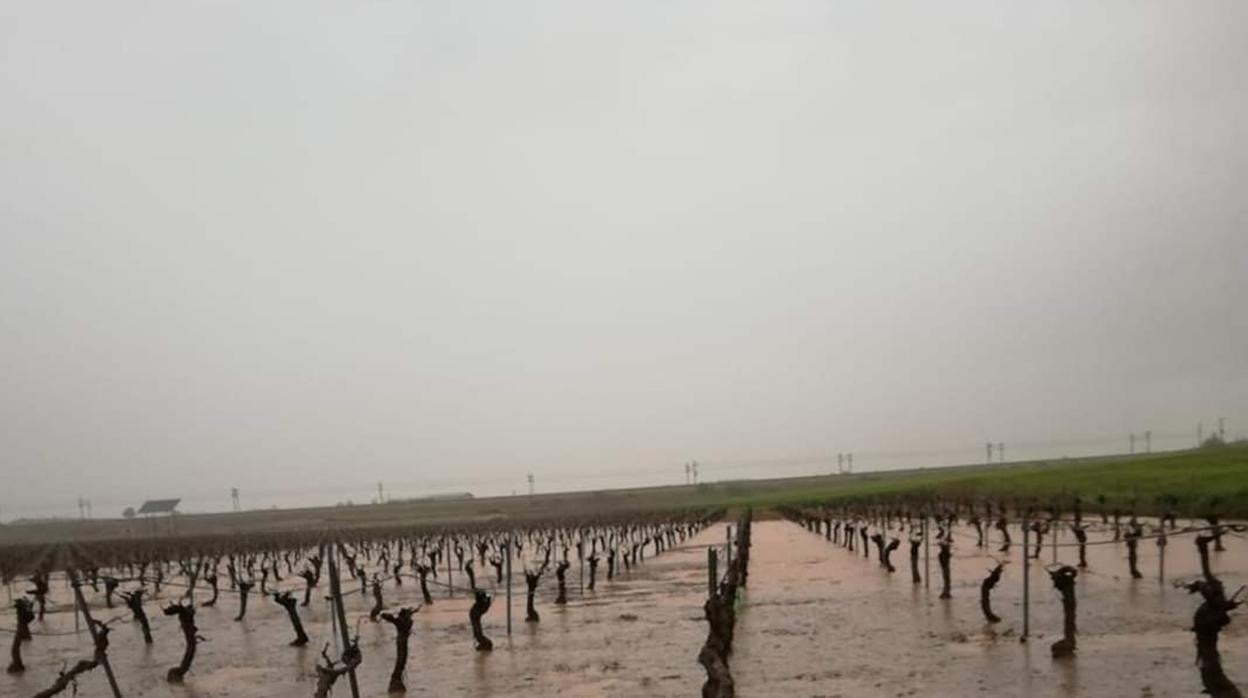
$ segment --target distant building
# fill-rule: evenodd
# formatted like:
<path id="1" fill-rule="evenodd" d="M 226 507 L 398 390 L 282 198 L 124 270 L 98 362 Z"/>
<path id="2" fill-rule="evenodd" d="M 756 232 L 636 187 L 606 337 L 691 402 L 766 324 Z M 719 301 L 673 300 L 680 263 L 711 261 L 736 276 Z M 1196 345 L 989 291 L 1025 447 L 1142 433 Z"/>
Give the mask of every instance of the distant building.
<path id="1" fill-rule="evenodd" d="M 167 517 L 169 521 L 169 532 L 173 533 L 175 528 L 174 519 L 174 515 L 177 514 L 176 508 L 180 502 L 180 498 L 168 499 L 148 500 L 143 503 L 137 512 L 137 514 L 144 516 L 152 522 L 152 532 L 156 530 L 154 518 L 162 515 Z"/>
<path id="2" fill-rule="evenodd" d="M 180 502 L 180 497 L 173 499 L 146 500 L 136 512 L 141 515 L 158 515 L 162 514 L 169 515 L 176 513 L 176 508 Z"/>

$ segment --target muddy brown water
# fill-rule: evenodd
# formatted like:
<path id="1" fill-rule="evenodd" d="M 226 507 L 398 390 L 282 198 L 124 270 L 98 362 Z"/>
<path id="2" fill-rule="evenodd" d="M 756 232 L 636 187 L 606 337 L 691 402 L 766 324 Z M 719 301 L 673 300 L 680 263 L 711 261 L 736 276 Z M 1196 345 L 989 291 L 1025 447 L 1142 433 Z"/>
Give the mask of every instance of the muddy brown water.
<path id="1" fill-rule="evenodd" d="M 1170 538 L 1166 553 L 1167 582 L 1157 581 L 1157 548 L 1151 539 L 1140 542 L 1140 564 L 1145 580 L 1129 579 L 1123 544 L 1089 547 L 1090 571 L 1079 576 L 1079 650 L 1075 660 L 1051 660 L 1048 647 L 1061 633 L 1060 599 L 1039 564 L 1031 567 L 1031 639 L 1021 643 L 1021 533 L 1017 532 L 1004 576 L 993 595 L 994 610 L 1005 620 L 989 628 L 979 610 L 979 583 L 999 553 L 976 550 L 972 533 L 959 528 L 953 564 L 953 599 L 941 602 L 935 544 L 931 548 L 932 587 L 911 585 L 906 544 L 894 553 L 895 574 L 788 521 L 761 521 L 755 524 L 749 588 L 741 598 L 732 669 L 741 696 L 1195 696 L 1200 694 L 1190 622 L 1199 599 L 1170 585 L 1175 578 L 1194 575 L 1200 567 L 1189 535 Z M 707 631 L 700 608 L 706 592 L 705 545 L 722 543 L 726 528 L 721 524 L 607 583 L 602 563 L 597 592 L 580 594 L 576 563 L 568 572 L 569 605 L 556 607 L 554 572 L 543 577 L 538 625 L 524 623 L 523 578 L 517 563 L 513 588 L 513 635 L 508 639 L 502 590 L 486 617 L 486 633 L 496 642 L 493 653 L 475 652 L 467 619 L 468 597 L 434 586 L 435 604 L 417 613 L 406 674 L 409 696 L 696 696 L 705 675 L 695 658 Z M 123 609 L 91 604 L 97 618 L 123 617 L 112 625 L 110 655 L 125 696 L 236 697 L 311 696 L 320 646 L 333 640 L 328 605 L 323 599 L 299 610 L 313 643 L 303 649 L 285 646 L 293 636 L 281 607 L 253 593 L 245 621 L 233 623 L 238 601 L 223 588 L 218 607 L 199 609 L 196 620 L 205 638 L 185 685 L 167 685 L 163 673 L 180 659 L 183 644 L 177 624 L 148 603 L 156 645 L 145 647 Z M 39 635 L 23 649 L 29 670 L 21 676 L 0 675 L 0 696 L 27 696 L 51 684 L 62 665 L 90 655 L 88 635 L 73 633 L 73 615 L 60 611 L 34 627 L 35 633 L 66 632 L 63 636 Z M 391 625 L 366 621 L 371 599 L 354 592 L 346 600 L 350 626 L 358 629 L 365 660 L 358 671 L 362 696 L 384 696 L 395 652 Z M 1243 687 L 1248 680 L 1248 617 L 1240 616 L 1223 632 L 1222 649 L 1227 672 Z M 1229 537 L 1227 552 L 1214 554 L 1214 565 L 1230 591 L 1248 580 L 1248 544 Z M 407 579 L 402 587 L 384 586 L 386 608 L 420 603 L 419 584 Z M 99 670 L 80 680 L 78 696 L 110 695 Z M 479 570 L 478 579 L 492 588 L 493 568 Z M 1074 561 L 1075 548 L 1058 548 L 1059 560 Z M 69 601 L 64 583 L 56 583 L 56 602 Z M 13 628 L 12 612 L 0 613 L 0 627 Z M 159 602 L 178 596 L 179 588 L 166 587 Z M 333 695 L 350 696 L 345 677 Z M 6 661 L 11 635 L 0 633 Z M 1052 561 L 1052 549 L 1046 544 L 1040 562 Z"/>
<path id="2" fill-rule="evenodd" d="M 553 569 L 543 576 L 537 602 L 540 624 L 525 623 L 525 582 L 520 561 L 513 564 L 512 637 L 507 638 L 505 594 L 500 588 L 484 621 L 485 633 L 496 643 L 492 653 L 474 651 L 463 574 L 457 572 L 455 597 L 447 598 L 446 588 L 430 584 L 435 603 L 415 615 L 407 671 L 407 696 L 547 696 L 552 695 L 687 696 L 699 693 L 703 671 L 694 659 L 707 633 L 701 612 L 707 580 L 705 544 L 725 540 L 723 524 L 704 531 L 675 549 L 624 572 L 622 562 L 615 580 L 606 582 L 606 559 L 599 564 L 596 591 L 581 594 L 575 558 L 567 576 L 569 604 L 555 606 L 556 581 Z M 333 641 L 324 581 L 311 606 L 298 609 L 312 642 L 302 649 L 285 646 L 295 636 L 281 607 L 252 591 L 245 620 L 236 624 L 237 594 L 228 592 L 224 578 L 217 607 L 197 609 L 196 622 L 205 638 L 183 686 L 167 685 L 163 674 L 180 659 L 184 643 L 177 622 L 160 614 L 158 602 L 145 603 L 156 643 L 145 646 L 124 608 L 107 609 L 92 601 L 92 612 L 97 618 L 124 617 L 112 625 L 110 657 L 125 696 L 217 697 L 311 696 L 315 685 L 315 664 L 324 643 Z M 60 666 L 90 656 L 90 638 L 85 633 L 60 637 L 37 637 L 22 650 L 29 670 L 17 677 L 0 674 L 0 696 L 28 696 L 52 683 Z M 366 620 L 373 599 L 353 592 L 345 600 L 349 626 L 358 628 L 364 662 L 357 672 L 362 696 L 385 696 L 395 650 L 393 627 Z M 386 609 L 421 603 L 418 580 L 406 579 L 400 588 L 388 581 L 383 588 Z M 55 613 L 33 627 L 34 632 L 72 632 L 74 624 L 70 613 Z M 103 672 L 97 670 L 80 681 L 79 696 L 110 696 Z M 477 568 L 478 583 L 493 590 L 494 570 Z M 345 676 L 335 685 L 333 696 L 351 696 Z M 53 582 L 58 601 L 69 603 L 64 582 Z M 169 585 L 158 600 L 166 603 L 182 591 Z M 301 579 L 285 577 L 279 586 L 301 588 Z M 14 627 L 12 612 L 0 616 L 0 627 Z M 0 633 L 5 661 L 12 635 Z M 360 584 L 344 581 L 344 591 L 358 592 Z"/>
<path id="3" fill-rule="evenodd" d="M 934 543 L 930 548 L 931 588 L 912 585 L 906 542 L 893 555 L 895 575 L 795 524 L 768 522 L 755 525 L 747 610 L 739 616 L 732 672 L 741 696 L 1197 696 L 1201 691 L 1190 624 L 1199 599 L 1170 584 L 1177 577 L 1200 572 L 1192 535 L 1169 537 L 1166 552 L 1167 583 L 1158 583 L 1158 553 L 1154 540 L 1140 541 L 1138 566 L 1146 578 L 1132 581 L 1128 573 L 1125 544 L 1089 546 L 1089 570 L 1078 577 L 1078 653 L 1074 660 L 1052 660 L 1048 645 L 1061 637 L 1062 604 L 1047 575 L 1033 560 L 1030 577 L 1030 640 L 1020 643 L 1022 588 L 1021 531 L 1011 532 L 1015 542 L 1009 555 L 975 549 L 974 531 L 959 527 L 952 566 L 952 600 L 939 600 L 940 576 Z M 1222 634 L 1223 665 L 1241 686 L 1248 684 L 1248 617 L 1238 617 Z M 1231 592 L 1248 579 L 1244 540 L 1227 538 L 1228 552 L 1214 553 L 1213 566 Z M 979 607 L 979 584 L 995 562 L 994 558 L 1011 560 L 992 597 L 993 610 L 1004 619 L 993 627 L 985 623 Z M 1077 562 L 1077 548 L 1057 548 L 1059 561 Z M 1054 555 L 1047 538 L 1039 562 L 1050 564 Z M 1058 543 L 1074 542 L 1068 533 Z"/>

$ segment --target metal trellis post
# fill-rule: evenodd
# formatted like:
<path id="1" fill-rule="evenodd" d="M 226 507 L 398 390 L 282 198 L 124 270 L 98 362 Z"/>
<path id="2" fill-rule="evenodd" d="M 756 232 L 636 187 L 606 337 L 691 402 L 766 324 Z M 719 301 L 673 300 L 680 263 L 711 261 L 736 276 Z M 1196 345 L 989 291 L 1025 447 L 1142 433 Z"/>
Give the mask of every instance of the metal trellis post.
<path id="1" fill-rule="evenodd" d="M 928 515 L 926 511 L 924 513 L 922 526 L 923 532 L 924 556 L 924 583 L 925 589 L 930 589 L 930 551 L 929 532 Z"/>
<path id="2" fill-rule="evenodd" d="M 1029 530 L 1027 518 L 1025 516 L 1022 521 L 1023 544 L 1022 547 L 1023 569 L 1023 629 L 1021 639 L 1026 640 L 1029 634 L 1029 556 L 1028 550 L 1029 546 Z"/>
<path id="3" fill-rule="evenodd" d="M 511 537 L 509 536 L 507 541 L 506 564 L 506 603 L 507 609 L 506 613 L 507 625 L 507 633 L 510 638 L 512 631 L 512 554 Z"/>

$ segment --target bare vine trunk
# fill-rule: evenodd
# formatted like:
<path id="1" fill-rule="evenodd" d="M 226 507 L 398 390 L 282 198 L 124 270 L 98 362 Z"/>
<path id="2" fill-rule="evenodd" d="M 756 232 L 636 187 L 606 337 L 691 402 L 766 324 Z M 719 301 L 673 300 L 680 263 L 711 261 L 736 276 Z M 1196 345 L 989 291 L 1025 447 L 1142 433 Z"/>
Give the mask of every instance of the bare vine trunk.
<path id="1" fill-rule="evenodd" d="M 406 607 L 401 609 L 398 614 L 383 613 L 381 616 L 383 620 L 393 625 L 396 631 L 396 661 L 389 680 L 388 693 L 402 693 L 407 691 L 403 680 L 408 656 L 409 639 L 412 632 L 412 616 L 417 612 L 419 608 Z"/>
<path id="2" fill-rule="evenodd" d="M 167 681 L 171 683 L 181 683 L 191 666 L 195 656 L 197 645 L 200 639 L 197 633 L 197 628 L 194 621 L 195 609 L 194 605 L 183 605 L 179 603 L 174 603 L 162 609 L 165 616 L 177 616 L 184 637 L 185 645 L 183 656 L 178 666 L 169 669 L 166 676 Z"/>
<path id="3" fill-rule="evenodd" d="M 297 610 L 297 601 L 291 592 L 287 591 L 283 591 L 274 595 L 274 601 L 279 605 L 283 607 L 288 616 L 296 635 L 295 639 L 290 643 L 290 646 L 303 646 L 307 644 L 309 639 L 304 629 Z"/>
<path id="4" fill-rule="evenodd" d="M 491 651 L 494 643 L 483 633 L 481 618 L 489 609 L 493 598 L 483 590 L 478 589 L 474 591 L 475 597 L 469 615 L 471 625 L 475 643 L 476 651 Z"/>
<path id="5" fill-rule="evenodd" d="M 19 598 L 14 603 L 17 627 L 14 634 L 11 650 L 11 661 L 7 668 L 7 673 L 14 674 L 23 672 L 25 668 L 21 655 L 21 643 L 32 640 L 29 628 L 29 624 L 36 619 L 32 603 L 29 599 Z"/>
<path id="6" fill-rule="evenodd" d="M 1075 580 L 1078 573 L 1076 568 L 1065 565 L 1048 572 L 1062 599 L 1063 609 L 1063 638 L 1053 643 L 1050 648 L 1053 658 L 1060 658 L 1073 656 L 1076 649 L 1076 611 Z"/>
<path id="7" fill-rule="evenodd" d="M 998 564 L 981 583 L 981 609 L 988 623 L 998 623 L 1001 619 L 991 610 L 990 595 L 992 590 L 1000 580 L 1003 569 L 1002 565 Z"/>

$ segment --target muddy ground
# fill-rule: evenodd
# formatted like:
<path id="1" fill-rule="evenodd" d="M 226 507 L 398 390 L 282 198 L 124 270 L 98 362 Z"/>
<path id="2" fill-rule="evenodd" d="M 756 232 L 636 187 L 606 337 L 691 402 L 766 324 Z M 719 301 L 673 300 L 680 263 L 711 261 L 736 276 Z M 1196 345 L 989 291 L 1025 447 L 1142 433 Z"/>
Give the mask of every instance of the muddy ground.
<path id="1" fill-rule="evenodd" d="M 525 623 L 524 580 L 520 560 L 513 566 L 512 637 L 507 639 L 505 592 L 495 588 L 493 568 L 478 569 L 478 584 L 498 592 L 483 625 L 496 646 L 491 654 L 474 651 L 462 573 L 456 573 L 453 598 L 444 586 L 430 584 L 435 603 L 416 614 L 407 673 L 408 695 L 441 696 L 651 695 L 668 696 L 697 695 L 703 670 L 693 659 L 706 635 L 700 609 L 706 591 L 706 542 L 724 540 L 727 531 L 719 524 L 684 544 L 606 582 L 606 560 L 599 565 L 596 591 L 581 591 L 575 558 L 568 574 L 569 604 L 555 606 L 556 584 L 553 570 L 544 575 L 537 603 L 541 623 Z M 179 661 L 184 643 L 177 622 L 160 614 L 156 602 L 146 604 L 156 643 L 146 648 L 124 608 L 106 609 L 92 601 L 93 614 L 99 618 L 124 617 L 112 625 L 110 656 L 126 696 L 216 697 L 312 696 L 315 679 L 314 666 L 323 644 L 333 641 L 328 602 L 314 592 L 312 605 L 299 611 L 312 642 L 302 649 L 285 646 L 294 636 L 284 611 L 270 600 L 251 594 L 245 620 L 235 624 L 238 603 L 223 578 L 219 605 L 197 610 L 196 622 L 206 640 L 183 686 L 165 683 L 164 672 Z M 70 632 L 69 636 L 37 637 L 23 648 L 29 670 L 19 677 L 0 675 L 0 696 L 28 696 L 52 683 L 61 664 L 90 656 L 90 638 L 84 633 L 75 636 L 72 616 L 64 611 L 33 627 L 35 633 Z M 344 582 L 348 623 L 359 632 L 364 661 L 358 673 L 362 696 L 384 696 L 395 653 L 393 627 L 366 619 L 373 600 L 358 593 L 359 582 Z M 421 603 L 418 581 L 406 578 L 400 588 L 389 582 L 383 587 L 386 609 Z M 80 682 L 79 696 L 109 696 L 103 673 L 96 671 Z M 335 687 L 334 696 L 351 696 L 345 677 Z M 57 600 L 69 603 L 64 582 L 55 582 Z M 160 598 L 166 602 L 183 591 L 168 585 Z M 14 627 L 11 610 L 0 616 L 0 627 Z M 303 581 L 285 578 L 279 586 L 300 588 Z M 0 633 L 6 658 L 12 634 Z"/>
<path id="2" fill-rule="evenodd" d="M 756 522 L 750 581 L 741 603 L 732 669 L 741 696 L 1197 696 L 1200 691 L 1189 624 L 1198 600 L 1170 583 L 1199 569 L 1191 535 L 1170 538 L 1166 553 L 1166 582 L 1159 582 L 1155 541 L 1140 543 L 1140 567 L 1146 579 L 1130 580 L 1122 544 L 1089 547 L 1090 570 L 1079 577 L 1079 652 L 1074 660 L 1052 661 L 1048 647 L 1061 631 L 1061 604 L 1045 573 L 1032 563 L 1031 639 L 1021 643 L 1021 533 L 1017 532 L 1004 577 L 993 595 L 994 609 L 1005 620 L 990 629 L 979 611 L 979 582 L 993 563 L 987 552 L 976 549 L 972 530 L 958 529 L 952 600 L 940 601 L 936 545 L 931 546 L 932 587 L 911 584 L 905 543 L 894 555 L 895 574 L 790 522 Z M 507 639 L 504 596 L 500 593 L 486 618 L 486 633 L 496 641 L 493 653 L 474 652 L 462 589 L 449 599 L 445 588 L 435 587 L 435 604 L 417 614 L 407 674 L 409 696 L 697 696 L 704 674 L 695 659 L 707 629 L 700 612 L 706 588 L 705 545 L 722 543 L 726 532 L 722 524 L 606 583 L 603 563 L 597 592 L 580 594 L 576 562 L 568 573 L 570 604 L 556 607 L 554 573 L 545 576 L 537 607 L 543 618 L 537 625 L 524 623 L 523 581 L 517 564 L 513 603 L 513 636 Z M 200 609 L 196 618 L 205 642 L 184 685 L 171 687 L 162 677 L 181 655 L 182 639 L 176 623 L 149 604 L 156 644 L 145 648 L 124 610 L 92 602 L 95 616 L 114 621 L 111 654 L 125 696 L 241 697 L 312 695 L 316 655 L 332 637 L 327 603 L 320 599 L 300 611 L 313 642 L 303 649 L 285 646 L 293 636 L 282 608 L 253 594 L 246 620 L 235 624 L 236 598 L 223 587 L 218 607 Z M 60 611 L 33 628 L 40 635 L 23 649 L 29 669 L 23 676 L 0 676 L 0 696 L 26 696 L 52 683 L 60 666 L 91 654 L 87 634 L 75 634 L 72 614 Z M 365 660 L 358 673 L 362 696 L 383 696 L 394 657 L 393 629 L 366 619 L 371 600 L 354 592 L 347 600 L 348 623 L 359 630 Z M 1223 634 L 1222 651 L 1228 672 L 1242 687 L 1248 683 L 1248 619 L 1241 614 Z M 1215 567 L 1231 591 L 1248 580 L 1248 541 L 1228 537 L 1228 552 L 1215 554 Z M 384 586 L 386 608 L 419 603 L 419 588 L 413 579 Z M 80 681 L 79 696 L 108 696 L 104 677 L 98 670 Z M 1059 559 L 1074 561 L 1075 548 L 1058 548 Z M 0 627 L 13 628 L 12 611 L 0 614 Z M 67 602 L 65 584 L 56 583 L 56 601 Z M 6 659 L 12 635 L 0 632 Z M 1046 545 L 1040 561 L 1051 562 L 1053 549 Z M 350 695 L 344 678 L 334 695 Z M 492 587 L 492 569 L 478 575 Z M 166 587 L 162 601 L 181 591 Z"/>
<path id="3" fill-rule="evenodd" d="M 1176 577 L 1200 572 L 1192 535 L 1169 538 L 1166 553 L 1167 582 L 1159 583 L 1156 541 L 1141 540 L 1139 567 L 1145 579 L 1130 579 L 1124 544 L 1089 546 L 1089 569 L 1078 578 L 1078 656 L 1073 660 L 1053 661 L 1048 646 L 1061 636 L 1061 602 L 1048 577 L 1034 562 L 1031 571 L 1030 640 L 1020 643 L 1022 586 L 1021 534 L 1017 529 L 1005 574 L 993 594 L 993 610 L 1004 620 L 990 628 L 979 609 L 979 584 L 1001 553 L 976 550 L 973 530 L 958 528 L 953 565 L 953 599 L 941 601 L 936 545 L 931 545 L 931 589 L 911 584 L 907 545 L 894 552 L 895 575 L 791 523 L 756 524 L 747 610 L 738 617 L 738 644 L 731 668 L 741 695 L 830 696 L 1197 696 L 1201 691 L 1190 624 L 1199 600 L 1170 584 Z M 1248 681 L 1248 617 L 1239 617 L 1223 634 L 1222 651 L 1228 672 L 1243 687 Z M 1227 538 L 1228 552 L 1214 554 L 1214 567 L 1231 591 L 1248 580 L 1248 556 L 1244 539 Z M 1058 547 L 1058 560 L 1075 564 L 1077 549 Z M 1039 561 L 1051 564 L 1054 550 L 1045 545 Z M 1068 533 L 1060 543 L 1074 542 Z"/>

